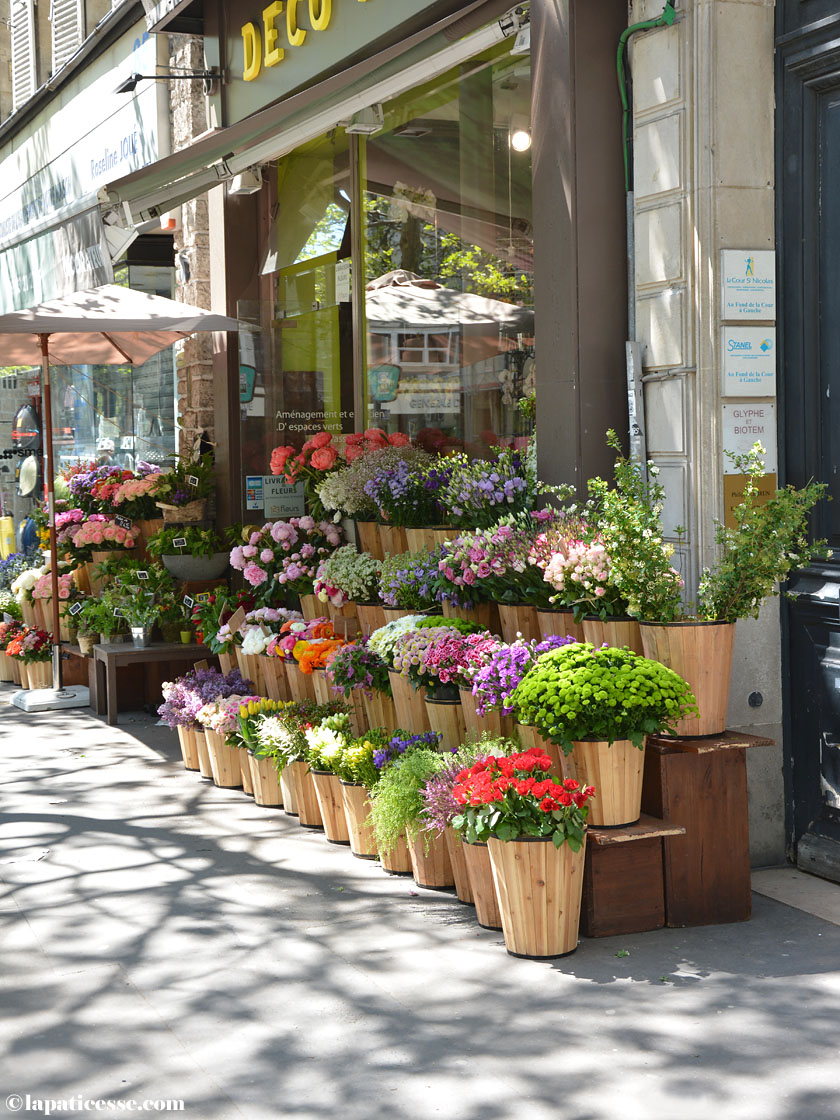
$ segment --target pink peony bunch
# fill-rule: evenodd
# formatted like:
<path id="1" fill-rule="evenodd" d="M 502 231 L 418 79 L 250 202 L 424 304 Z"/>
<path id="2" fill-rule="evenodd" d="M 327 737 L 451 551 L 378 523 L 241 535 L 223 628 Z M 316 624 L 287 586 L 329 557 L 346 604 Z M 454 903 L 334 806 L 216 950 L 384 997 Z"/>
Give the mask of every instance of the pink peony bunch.
<path id="1" fill-rule="evenodd" d="M 233 547 L 230 556 L 230 566 L 241 572 L 252 588 L 261 588 L 264 596 L 270 595 L 277 583 L 301 594 L 310 594 L 318 567 L 323 557 L 342 542 L 341 528 L 330 522 L 316 522 L 310 515 L 285 521 L 266 523 L 262 528 L 251 533 L 246 544 Z"/>

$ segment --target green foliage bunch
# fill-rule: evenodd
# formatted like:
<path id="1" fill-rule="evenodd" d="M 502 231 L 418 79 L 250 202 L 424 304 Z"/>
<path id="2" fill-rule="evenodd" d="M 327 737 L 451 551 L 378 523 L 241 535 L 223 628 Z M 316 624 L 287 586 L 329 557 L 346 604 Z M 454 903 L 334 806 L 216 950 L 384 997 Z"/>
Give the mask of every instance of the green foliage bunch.
<path id="1" fill-rule="evenodd" d="M 338 759 L 334 771 L 344 782 L 361 783 L 370 791 L 380 780 L 381 772 L 374 763 L 374 755 L 388 746 L 391 733 L 382 728 L 376 728 L 349 742 Z"/>
<path id="2" fill-rule="evenodd" d="M 213 530 L 190 526 L 177 526 L 173 528 L 163 528 L 149 538 L 146 545 L 148 553 L 153 556 L 172 555 L 176 556 L 181 554 L 197 557 L 207 557 L 226 551 L 226 545 L 221 536 Z M 176 547 L 173 541 L 182 539 L 186 541 L 185 546 Z"/>
<path id="3" fill-rule="evenodd" d="M 407 752 L 384 771 L 378 783 L 372 788 L 370 799 L 371 807 L 370 818 L 379 850 L 392 851 L 404 833 L 411 842 L 420 832 L 423 827 L 421 816 L 424 806 L 422 791 L 427 781 L 447 758 L 432 749 L 414 749 Z"/>

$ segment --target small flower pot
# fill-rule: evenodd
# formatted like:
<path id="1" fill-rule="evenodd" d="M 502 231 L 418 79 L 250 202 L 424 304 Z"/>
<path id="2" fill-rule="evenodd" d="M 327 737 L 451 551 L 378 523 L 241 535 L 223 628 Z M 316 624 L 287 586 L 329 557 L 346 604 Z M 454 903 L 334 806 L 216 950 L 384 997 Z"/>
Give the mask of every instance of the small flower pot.
<path id="1" fill-rule="evenodd" d="M 525 641 L 539 640 L 541 635 L 535 606 L 527 604 L 516 604 L 512 605 L 499 603 L 498 607 L 502 637 L 505 642 L 513 643 L 520 634 Z"/>
<path id="2" fill-rule="evenodd" d="M 421 830 L 413 840 L 409 840 L 409 850 L 411 858 L 414 879 L 418 886 L 433 890 L 449 890 L 455 886 L 455 880 L 445 838 L 441 835 L 430 834 Z"/>
<path id="3" fill-rule="evenodd" d="M 80 652 L 86 656 L 91 656 L 93 652 L 93 647 L 97 644 L 98 636 L 96 633 L 89 633 L 79 632 L 78 637 L 78 641 Z"/>
<path id="4" fill-rule="evenodd" d="M 383 869 L 390 874 L 399 875 L 412 875 L 412 867 L 409 849 L 404 834 L 390 851 L 379 848 L 380 861 Z"/>
<path id="5" fill-rule="evenodd" d="M 182 630 L 179 632 L 181 643 L 185 645 L 190 645 L 193 641 L 193 632 L 190 630 Z"/>
<path id="6" fill-rule="evenodd" d="M 332 843 L 349 845 L 350 841 L 339 778 L 332 772 L 311 770 L 310 774 L 313 781 L 325 833 L 327 840 Z"/>
<path id="7" fill-rule="evenodd" d="M 340 784 L 347 823 L 351 852 L 355 857 L 374 860 L 378 854 L 372 827 L 367 823 L 370 809 L 367 788 L 361 783 L 351 783 L 341 780 Z"/>
<path id="8" fill-rule="evenodd" d="M 131 626 L 131 635 L 134 648 L 145 648 L 151 643 L 152 626 Z"/>
<path id="9" fill-rule="evenodd" d="M 463 842 L 463 851 L 478 923 L 481 927 L 493 930 L 502 930 L 502 924 L 495 884 L 487 844 L 479 843 L 470 844 Z"/>
<path id="10" fill-rule="evenodd" d="M 460 834 L 450 826 L 447 826 L 444 835 L 455 883 L 456 894 L 460 902 L 471 905 L 475 904 L 464 853 L 464 846 Z"/>

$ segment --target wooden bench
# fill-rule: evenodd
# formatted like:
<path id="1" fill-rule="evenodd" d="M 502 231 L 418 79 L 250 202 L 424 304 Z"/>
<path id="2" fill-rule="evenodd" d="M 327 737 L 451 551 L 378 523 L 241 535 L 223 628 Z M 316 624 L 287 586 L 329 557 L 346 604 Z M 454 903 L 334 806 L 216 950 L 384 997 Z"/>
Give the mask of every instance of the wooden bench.
<path id="1" fill-rule="evenodd" d="M 146 673 L 146 703 L 160 703 L 161 669 L 165 666 L 173 666 L 173 671 L 183 665 L 188 666 L 198 661 L 214 657 L 204 646 L 195 644 L 185 645 L 181 643 L 155 643 L 143 648 L 136 648 L 131 644 L 114 643 L 93 646 L 93 665 L 94 671 L 91 675 L 91 706 L 98 715 L 107 714 L 107 724 L 117 725 L 118 700 L 117 689 L 117 669 L 124 666 L 142 666 Z M 149 666 L 156 670 L 150 673 Z"/>

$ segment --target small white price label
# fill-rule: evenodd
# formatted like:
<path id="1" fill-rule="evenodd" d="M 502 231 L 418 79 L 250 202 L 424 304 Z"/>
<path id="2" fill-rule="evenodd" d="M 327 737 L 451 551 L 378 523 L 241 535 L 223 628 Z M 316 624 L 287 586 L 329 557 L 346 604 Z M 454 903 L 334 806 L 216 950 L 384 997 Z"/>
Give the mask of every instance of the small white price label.
<path id="1" fill-rule="evenodd" d="M 198 487 L 200 483 L 199 479 L 196 475 L 191 475 L 187 477 L 188 484 L 192 487 Z"/>
<path id="2" fill-rule="evenodd" d="M 149 575 L 148 571 L 143 570 L 139 570 L 136 574 L 138 580 L 149 580 Z"/>
<path id="3" fill-rule="evenodd" d="M 182 537 L 180 538 L 175 538 L 173 541 L 173 546 L 177 548 L 183 548 L 187 546 L 187 542 L 186 538 Z"/>
<path id="4" fill-rule="evenodd" d="M 183 600 L 184 604 L 187 608 L 191 608 L 195 605 L 195 601 L 192 597 L 188 596 L 184 596 Z"/>
<path id="5" fill-rule="evenodd" d="M 83 603 L 77 602 L 70 606 L 68 613 L 71 615 L 75 615 L 81 611 L 83 607 Z"/>

